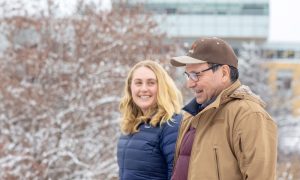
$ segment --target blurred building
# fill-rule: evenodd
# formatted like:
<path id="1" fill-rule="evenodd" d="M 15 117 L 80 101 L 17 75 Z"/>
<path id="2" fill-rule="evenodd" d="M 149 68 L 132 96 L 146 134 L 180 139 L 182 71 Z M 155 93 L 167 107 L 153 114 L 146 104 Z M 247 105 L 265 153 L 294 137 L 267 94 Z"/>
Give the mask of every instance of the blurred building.
<path id="1" fill-rule="evenodd" d="M 282 99 L 283 100 L 279 102 L 275 102 L 273 103 L 278 103 L 277 105 L 286 106 L 290 107 L 289 111 L 292 111 L 293 115 L 298 116 L 300 116 L 300 65 L 299 60 L 283 59 L 279 59 L 271 61 L 270 61 L 266 63 L 268 70 L 269 75 L 268 78 L 273 91 L 277 95 L 279 95 Z"/>
<path id="2" fill-rule="evenodd" d="M 266 64 L 268 68 L 269 78 L 269 82 L 272 88 L 273 92 L 283 98 L 284 102 L 276 102 L 282 105 L 287 104 L 292 109 L 290 109 L 295 116 L 300 116 L 300 43 L 287 43 L 279 42 L 281 43 L 271 42 L 266 42 L 265 44 L 261 45 L 260 50 L 261 48 L 261 57 L 266 60 L 268 60 Z"/>
<path id="3" fill-rule="evenodd" d="M 269 78 L 269 82 L 274 92 L 283 98 L 285 102 L 277 102 L 283 105 L 285 103 L 289 105 L 291 109 L 290 109 L 295 116 L 300 116 L 300 43 L 266 42 L 260 47 L 261 53 L 261 57 L 266 60 L 268 60 L 266 64 L 268 68 Z"/>
<path id="4" fill-rule="evenodd" d="M 235 47 L 240 46 L 240 43 L 246 41 L 254 41 L 259 44 L 265 42 L 267 39 L 269 31 L 269 0 L 129 0 L 126 2 L 130 5 L 135 5 L 138 3 L 143 3 L 146 10 L 153 12 L 155 17 L 159 23 L 161 30 L 167 33 L 168 37 L 180 40 L 183 42 L 190 43 L 200 36 L 216 36 L 227 40 Z"/>

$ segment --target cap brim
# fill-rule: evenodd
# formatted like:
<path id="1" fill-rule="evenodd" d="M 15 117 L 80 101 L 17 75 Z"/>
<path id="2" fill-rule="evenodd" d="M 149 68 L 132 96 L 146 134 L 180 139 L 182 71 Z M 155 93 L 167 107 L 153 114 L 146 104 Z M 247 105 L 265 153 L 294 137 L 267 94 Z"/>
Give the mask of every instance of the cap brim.
<path id="1" fill-rule="evenodd" d="M 177 56 L 179 57 L 175 57 L 171 58 L 171 59 L 170 63 L 174 66 L 178 67 L 182 66 L 186 66 L 188 64 L 198 64 L 207 63 L 206 61 L 193 58 L 189 56 Z"/>

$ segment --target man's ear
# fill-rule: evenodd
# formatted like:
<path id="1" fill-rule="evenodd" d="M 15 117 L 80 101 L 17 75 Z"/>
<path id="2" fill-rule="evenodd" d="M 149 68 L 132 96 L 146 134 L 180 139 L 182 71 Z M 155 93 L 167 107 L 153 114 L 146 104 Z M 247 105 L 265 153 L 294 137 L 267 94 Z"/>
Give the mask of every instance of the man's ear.
<path id="1" fill-rule="evenodd" d="M 230 81 L 230 69 L 228 65 L 223 65 L 221 66 L 222 80 L 223 82 L 227 82 Z"/>

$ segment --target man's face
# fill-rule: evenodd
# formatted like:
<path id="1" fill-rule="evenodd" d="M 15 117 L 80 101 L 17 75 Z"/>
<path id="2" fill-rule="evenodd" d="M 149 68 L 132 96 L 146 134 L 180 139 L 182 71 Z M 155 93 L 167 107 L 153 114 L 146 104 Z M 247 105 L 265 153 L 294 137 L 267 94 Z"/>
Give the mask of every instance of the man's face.
<path id="1" fill-rule="evenodd" d="M 201 71 L 208 69 L 210 66 L 206 63 L 202 64 L 194 64 L 186 65 L 185 71 L 189 74 L 193 73 L 197 73 L 198 80 L 193 80 L 190 78 L 187 79 L 187 87 L 193 90 L 196 98 L 197 103 L 202 104 L 214 97 L 218 95 L 224 88 L 223 75 L 222 70 L 222 66 L 218 67 L 218 69 L 214 72 L 213 73 L 212 69 L 202 72 Z"/>

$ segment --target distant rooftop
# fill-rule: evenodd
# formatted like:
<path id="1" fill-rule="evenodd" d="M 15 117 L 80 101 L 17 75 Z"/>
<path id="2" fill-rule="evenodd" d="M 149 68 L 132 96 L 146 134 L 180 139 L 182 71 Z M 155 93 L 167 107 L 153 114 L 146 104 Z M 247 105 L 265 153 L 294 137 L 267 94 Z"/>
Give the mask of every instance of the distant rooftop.
<path id="1" fill-rule="evenodd" d="M 267 42 L 261 46 L 263 47 L 261 48 L 266 49 L 273 49 L 286 51 L 287 50 L 300 51 L 300 43 L 286 42 Z"/>

